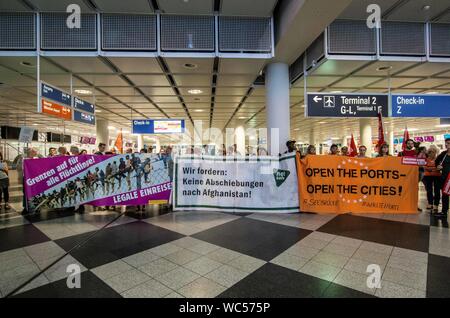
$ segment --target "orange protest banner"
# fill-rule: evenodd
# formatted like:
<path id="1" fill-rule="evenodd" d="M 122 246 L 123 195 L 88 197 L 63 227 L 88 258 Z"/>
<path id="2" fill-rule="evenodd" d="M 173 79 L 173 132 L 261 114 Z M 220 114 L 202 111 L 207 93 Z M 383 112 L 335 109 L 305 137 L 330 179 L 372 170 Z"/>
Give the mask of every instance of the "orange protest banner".
<path id="1" fill-rule="evenodd" d="M 400 158 L 396 157 L 374 158 L 355 158 L 340 156 L 319 156 L 309 155 L 303 160 L 297 154 L 297 168 L 300 209 L 304 212 L 331 213 L 345 213 L 349 212 L 360 213 L 417 213 L 418 201 L 418 166 L 403 165 Z"/>

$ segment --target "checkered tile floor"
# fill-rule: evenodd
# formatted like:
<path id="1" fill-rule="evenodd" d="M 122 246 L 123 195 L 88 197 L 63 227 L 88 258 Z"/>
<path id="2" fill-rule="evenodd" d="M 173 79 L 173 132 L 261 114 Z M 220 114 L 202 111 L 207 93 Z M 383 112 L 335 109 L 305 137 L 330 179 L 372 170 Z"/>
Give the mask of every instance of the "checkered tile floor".
<path id="1" fill-rule="evenodd" d="M 446 222 L 435 218 L 424 212 L 414 215 L 363 215 L 265 214 L 202 212 L 176 212 L 152 217 L 130 212 L 125 214 L 109 211 L 87 212 L 81 215 L 66 211 L 24 217 L 18 216 L 0 218 L 0 296 L 4 297 L 28 281 L 21 290 L 15 292 L 14 297 L 219 297 L 227 298 L 256 297 L 450 297 L 450 231 Z M 67 288 L 67 264 L 79 264 L 81 269 L 81 289 Z M 379 265 L 381 272 L 381 288 L 368 288 L 366 267 L 371 264 Z M 45 269 L 68 252 L 70 253 L 49 268 Z"/>

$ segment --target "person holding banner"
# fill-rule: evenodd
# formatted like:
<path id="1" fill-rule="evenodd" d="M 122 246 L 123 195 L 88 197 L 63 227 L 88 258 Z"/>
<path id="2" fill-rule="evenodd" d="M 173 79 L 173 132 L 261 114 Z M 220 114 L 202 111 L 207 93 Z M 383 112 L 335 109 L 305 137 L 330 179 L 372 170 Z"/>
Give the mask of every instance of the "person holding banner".
<path id="1" fill-rule="evenodd" d="M 48 157 L 51 157 L 56 156 L 57 152 L 56 148 L 52 147 L 51 148 L 50 146 L 49 151 Z"/>
<path id="2" fill-rule="evenodd" d="M 357 156 L 359 158 L 369 158 L 366 156 L 367 148 L 367 147 L 363 145 L 362 144 L 359 148 L 359 152 Z"/>
<path id="3" fill-rule="evenodd" d="M 417 158 L 417 151 L 414 149 L 415 145 L 414 140 L 410 139 L 408 139 L 407 141 L 406 139 L 405 149 L 398 154 L 399 157 L 406 157 Z"/>
<path id="4" fill-rule="evenodd" d="M 381 145 L 379 149 L 379 152 L 377 156 L 378 157 L 385 157 L 392 156 L 389 153 L 389 145 L 385 143 L 381 144 Z"/>
<path id="5" fill-rule="evenodd" d="M 98 151 L 93 154 L 97 155 L 104 155 L 106 150 L 106 144 L 104 143 L 99 143 L 98 147 Z"/>
<path id="6" fill-rule="evenodd" d="M 441 179 L 442 185 L 441 189 L 442 195 L 442 212 L 435 215 L 441 217 L 447 217 L 448 212 L 449 208 L 450 181 L 450 138 L 447 138 L 445 141 L 446 150 L 439 155 L 436 159 L 436 161 L 438 164 L 437 168 L 441 173 Z"/>
<path id="7" fill-rule="evenodd" d="M 338 146 L 336 144 L 332 144 L 330 148 L 330 152 L 329 155 L 338 155 Z"/>
<path id="8" fill-rule="evenodd" d="M 344 156 L 349 156 L 349 151 L 347 146 L 343 146 L 341 149 L 341 155 Z"/>
<path id="9" fill-rule="evenodd" d="M 313 145 L 309 145 L 307 148 L 306 154 L 305 157 L 309 155 L 316 155 L 316 147 Z"/>

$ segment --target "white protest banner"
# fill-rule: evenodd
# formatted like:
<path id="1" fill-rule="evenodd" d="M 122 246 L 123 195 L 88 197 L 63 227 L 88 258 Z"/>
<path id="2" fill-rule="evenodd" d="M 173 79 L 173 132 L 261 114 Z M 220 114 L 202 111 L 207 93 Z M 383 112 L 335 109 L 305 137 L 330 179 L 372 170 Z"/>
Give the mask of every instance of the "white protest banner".
<path id="1" fill-rule="evenodd" d="M 173 195 L 173 207 L 175 211 L 190 210 L 224 211 L 233 212 L 256 212 L 279 213 L 290 213 L 299 211 L 298 190 L 295 156 L 290 155 L 282 157 L 243 157 L 181 156 L 175 158 L 174 176 L 175 188 Z"/>

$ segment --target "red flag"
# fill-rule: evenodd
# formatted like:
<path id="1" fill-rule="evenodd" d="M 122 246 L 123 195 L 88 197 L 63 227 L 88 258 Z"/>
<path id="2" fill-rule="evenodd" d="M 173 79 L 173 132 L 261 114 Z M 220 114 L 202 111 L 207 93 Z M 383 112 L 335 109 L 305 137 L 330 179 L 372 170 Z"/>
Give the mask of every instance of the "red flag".
<path id="1" fill-rule="evenodd" d="M 122 128 L 116 139 L 114 146 L 118 149 L 119 153 L 123 154 L 123 141 Z"/>
<path id="2" fill-rule="evenodd" d="M 357 156 L 358 153 L 355 141 L 352 133 L 351 138 L 349 149 L 349 155 L 350 157 L 354 157 Z"/>
<path id="3" fill-rule="evenodd" d="M 383 124 L 382 119 L 382 115 L 380 111 L 378 114 L 378 142 L 376 147 L 378 152 L 380 151 L 381 145 L 385 143 L 384 134 Z"/>
<path id="4" fill-rule="evenodd" d="M 404 136 L 403 135 L 402 151 L 405 151 L 406 149 L 406 141 L 410 139 L 409 133 L 407 129 L 407 127 L 405 127 Z"/>

